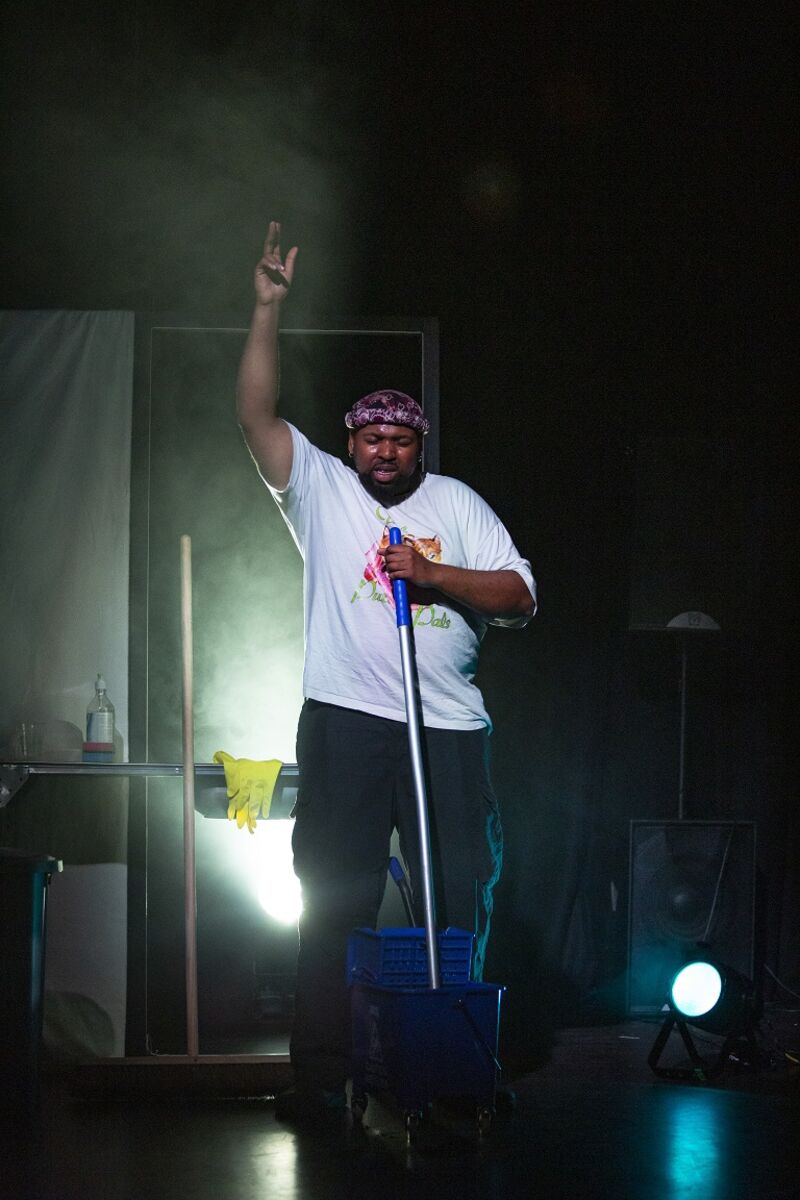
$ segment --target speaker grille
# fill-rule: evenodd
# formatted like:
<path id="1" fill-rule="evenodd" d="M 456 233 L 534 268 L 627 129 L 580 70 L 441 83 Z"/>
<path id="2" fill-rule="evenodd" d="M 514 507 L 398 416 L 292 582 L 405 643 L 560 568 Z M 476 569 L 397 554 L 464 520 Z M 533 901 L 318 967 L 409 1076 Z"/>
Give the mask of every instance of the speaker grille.
<path id="1" fill-rule="evenodd" d="M 706 952 L 750 979 L 753 975 L 755 864 L 755 826 L 753 822 L 632 821 L 630 839 L 628 1011 L 635 1014 L 657 1013 L 664 1005 L 672 975 L 698 951 L 698 943 L 704 943 Z"/>

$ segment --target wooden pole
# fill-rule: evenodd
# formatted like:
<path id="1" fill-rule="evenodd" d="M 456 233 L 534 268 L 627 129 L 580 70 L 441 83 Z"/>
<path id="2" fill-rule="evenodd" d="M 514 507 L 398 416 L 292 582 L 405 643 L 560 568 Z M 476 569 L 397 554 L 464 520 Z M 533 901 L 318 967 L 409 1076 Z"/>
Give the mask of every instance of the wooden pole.
<path id="1" fill-rule="evenodd" d="M 199 1054 L 197 967 L 195 836 L 193 693 L 192 573 L 191 552 L 191 537 L 182 534 L 180 541 L 181 563 L 181 637 L 182 659 L 182 702 L 184 881 L 186 1023 L 187 1027 L 187 1052 L 191 1057 Z"/>

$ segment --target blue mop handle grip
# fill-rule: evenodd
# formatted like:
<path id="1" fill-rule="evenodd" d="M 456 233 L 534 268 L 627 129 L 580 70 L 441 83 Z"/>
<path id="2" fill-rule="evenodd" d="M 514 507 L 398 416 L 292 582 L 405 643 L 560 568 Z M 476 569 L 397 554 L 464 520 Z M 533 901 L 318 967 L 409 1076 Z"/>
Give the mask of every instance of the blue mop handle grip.
<path id="1" fill-rule="evenodd" d="M 396 623 L 398 627 L 407 626 L 411 624 L 406 584 L 405 580 L 395 579 L 392 584 L 396 610 Z M 394 526 L 389 529 L 389 540 L 392 545 L 402 544 L 402 533 L 399 528 Z"/>

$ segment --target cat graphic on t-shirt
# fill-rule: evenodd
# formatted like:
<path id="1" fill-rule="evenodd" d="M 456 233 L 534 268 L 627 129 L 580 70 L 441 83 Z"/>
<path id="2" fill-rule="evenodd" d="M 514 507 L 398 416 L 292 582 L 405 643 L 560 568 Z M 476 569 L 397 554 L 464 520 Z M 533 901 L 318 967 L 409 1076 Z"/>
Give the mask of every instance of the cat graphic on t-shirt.
<path id="1" fill-rule="evenodd" d="M 367 553 L 367 564 L 364 571 L 364 578 L 368 581 L 374 580 L 381 585 L 393 606 L 394 602 L 391 582 L 385 571 L 383 553 L 390 543 L 388 526 L 385 526 L 380 542 L 374 544 Z M 403 533 L 403 543 L 411 546 L 429 561 L 440 562 L 442 557 L 441 538 L 437 535 L 431 538 L 420 538 L 408 533 Z"/>

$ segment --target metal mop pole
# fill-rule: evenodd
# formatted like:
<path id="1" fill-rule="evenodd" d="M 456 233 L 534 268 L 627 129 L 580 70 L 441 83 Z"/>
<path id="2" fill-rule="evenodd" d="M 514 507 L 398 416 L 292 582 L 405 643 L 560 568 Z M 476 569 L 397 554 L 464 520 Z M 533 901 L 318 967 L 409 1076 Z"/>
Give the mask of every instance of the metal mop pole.
<path id="1" fill-rule="evenodd" d="M 196 915 L 195 821 L 193 709 L 193 654 L 191 537 L 182 534 L 180 541 L 181 557 L 181 628 L 182 662 L 183 808 L 184 859 L 185 974 L 187 1042 L 187 1053 L 191 1056 L 199 1055 Z"/>
<path id="2" fill-rule="evenodd" d="M 406 584 L 404 580 L 394 580 L 393 587 L 400 646 L 410 753 L 415 790 L 419 832 L 420 856 L 429 981 L 431 989 L 439 989 L 441 985 L 439 966 L 427 800 L 423 766 L 417 698 L 414 683 L 414 666 L 411 641 L 411 626 Z M 392 527 L 389 531 L 390 543 L 394 545 L 403 542 L 400 528 Z"/>

